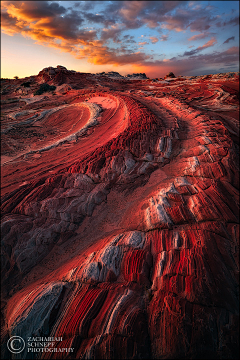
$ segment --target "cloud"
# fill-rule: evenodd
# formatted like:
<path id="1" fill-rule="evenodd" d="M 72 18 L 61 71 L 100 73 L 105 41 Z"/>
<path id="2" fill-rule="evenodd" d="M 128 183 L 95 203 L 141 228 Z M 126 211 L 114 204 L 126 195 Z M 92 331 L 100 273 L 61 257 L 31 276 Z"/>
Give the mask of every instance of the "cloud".
<path id="1" fill-rule="evenodd" d="M 212 8 L 200 6 L 201 7 L 191 6 L 186 7 L 188 8 L 176 7 L 174 14 L 165 14 L 164 16 L 160 15 L 159 21 L 161 22 L 161 28 L 172 30 L 179 32 L 187 30 L 188 28 L 192 31 L 206 32 L 213 25 L 215 21 L 219 19 L 218 16 L 212 16 L 211 12 Z"/>
<path id="2" fill-rule="evenodd" d="M 162 35 L 161 37 L 161 41 L 167 41 L 169 36 L 170 35 Z"/>
<path id="3" fill-rule="evenodd" d="M 107 20 L 106 19 L 105 16 L 104 16 L 100 14 L 95 14 L 86 12 L 82 12 L 83 15 L 85 19 L 86 19 L 91 22 L 98 23 L 105 23 L 103 22 Z"/>
<path id="4" fill-rule="evenodd" d="M 217 43 L 217 41 L 215 37 L 212 37 L 209 41 L 202 46 L 200 46 L 197 48 L 190 51 L 183 52 L 185 53 L 184 54 L 180 56 L 192 56 L 205 49 L 213 46 Z"/>
<path id="5" fill-rule="evenodd" d="M 40 42 L 47 41 L 54 43 L 56 39 L 65 40 L 77 40 L 81 35 L 81 31 L 79 31 L 79 26 L 83 23 L 84 19 L 76 11 L 72 11 L 66 15 L 66 9 L 57 3 L 49 3 L 46 1 L 28 1 L 26 2 L 16 2 L 5 5 L 5 10 L 2 14 L 2 29 L 4 33 L 11 34 L 22 32 L 23 34 L 33 38 L 35 40 L 39 40 Z M 92 39 L 92 34 L 90 36 Z"/>
<path id="6" fill-rule="evenodd" d="M 57 15 L 61 15 L 65 13 L 67 9 L 55 2 L 52 3 L 40 1 L 33 1 L 21 2 L 17 3 L 16 1 L 13 3 L 7 2 L 9 3 L 8 8 L 8 13 L 13 17 L 17 17 L 15 18 L 28 21 L 32 21 L 37 20 L 41 18 L 52 18 L 56 16 Z"/>
<path id="7" fill-rule="evenodd" d="M 17 33 L 20 33 L 23 28 L 28 26 L 28 23 L 22 21 L 20 22 L 11 16 L 6 12 L 2 12 L 1 15 L 1 23 L 2 31 L 8 35 L 12 36 Z"/>
<path id="8" fill-rule="evenodd" d="M 122 33 L 124 26 L 123 24 L 114 24 L 113 26 L 112 24 L 110 28 L 103 28 L 101 32 L 101 40 L 106 41 L 110 39 L 113 39 L 114 42 L 118 43 L 122 42 L 120 40 L 121 31 Z"/>
<path id="9" fill-rule="evenodd" d="M 123 42 L 126 44 L 134 44 L 138 43 L 134 40 L 134 36 L 128 35 L 124 35 L 122 39 L 122 43 Z"/>
<path id="10" fill-rule="evenodd" d="M 189 38 L 188 37 L 188 41 L 194 41 L 203 39 L 209 36 L 210 33 L 208 32 L 203 32 L 205 33 L 201 33 L 193 36 Z"/>
<path id="11" fill-rule="evenodd" d="M 97 62 L 102 60 L 97 60 L 97 56 L 102 57 L 105 50 L 106 52 L 106 58 L 111 60 L 112 56 L 111 52 L 104 44 L 103 40 L 99 40 L 97 34 L 97 30 L 87 30 L 80 27 L 84 24 L 84 19 L 78 11 L 72 9 L 67 12 L 65 8 L 55 3 L 49 3 L 45 1 L 36 2 L 34 1 L 5 3 L 2 14 L 2 28 L 3 32 L 11 35 L 19 33 L 34 40 L 39 44 L 50 47 L 56 48 L 62 51 L 71 53 L 73 56 L 82 58 L 84 55 L 89 56 L 90 61 Z M 96 52 L 96 56 L 94 58 L 94 52 Z"/>
<path id="12" fill-rule="evenodd" d="M 192 32 L 197 31 L 203 31 L 207 30 L 211 27 L 212 19 L 211 20 L 208 16 L 204 16 L 204 17 L 197 18 L 197 19 L 192 21 L 189 25 L 190 29 Z"/>
<path id="13" fill-rule="evenodd" d="M 140 27 L 144 24 L 150 28 L 154 28 L 159 26 L 162 20 L 164 15 L 168 13 L 181 6 L 186 5 L 187 1 L 113 1 L 108 5 L 106 9 L 106 13 L 110 13 L 113 18 L 119 18 L 122 23 L 123 21 L 128 29 L 136 29 Z"/>
<path id="14" fill-rule="evenodd" d="M 174 30 L 178 32 L 184 31 L 187 27 L 188 25 L 188 21 L 187 21 L 185 16 L 181 16 L 176 15 L 172 16 L 164 16 L 162 19 L 161 28 L 170 30 Z"/>
<path id="15" fill-rule="evenodd" d="M 92 1 L 70 2 L 71 6 L 67 8 L 63 6 L 66 2 L 34 1 L 5 1 L 1 3 L 2 31 L 8 35 L 21 34 L 34 40 L 36 43 L 66 52 L 79 59 L 87 59 L 91 64 L 104 65 L 108 64 L 119 65 L 133 64 L 141 66 L 151 63 L 153 57 L 137 50 L 137 45 L 143 46 L 150 42 L 154 44 L 160 41 L 167 41 L 169 35 L 162 35 L 161 28 L 177 31 L 198 31 L 202 33 L 189 37 L 189 42 L 204 39 L 215 34 L 207 30 L 220 19 L 212 14 L 213 9 L 205 7 L 196 3 L 190 7 L 190 2 L 184 1 Z M 139 28 L 143 26 L 156 29 L 160 34 L 159 36 L 142 36 L 138 45 L 132 35 L 125 35 L 125 31 Z M 216 44 L 216 39 L 214 35 L 209 41 L 195 49 L 185 52 L 183 56 L 189 56 L 195 59 L 199 52 Z M 161 66 L 186 63 L 186 59 L 174 58 L 159 62 Z M 236 23 L 236 17 L 225 23 Z M 152 63 L 153 68 L 157 63 Z M 227 42 L 233 39 L 229 38 Z"/>
<path id="16" fill-rule="evenodd" d="M 110 64 L 117 65 L 122 65 L 138 63 L 144 62 L 150 59 L 150 56 L 140 52 L 130 53 L 123 49 L 117 51 L 108 48 L 108 47 L 95 44 L 92 46 L 86 45 L 76 54 L 76 58 L 82 59 L 84 58 L 88 58 L 88 62 L 92 63 L 96 65 Z"/>
<path id="17" fill-rule="evenodd" d="M 67 30 L 68 37 L 77 38 L 78 27 L 82 25 L 85 20 L 95 24 L 103 25 L 105 29 L 110 29 L 109 32 L 105 31 L 102 35 L 103 39 L 107 40 L 111 38 L 118 43 L 120 32 L 114 31 L 110 28 L 116 24 L 123 24 L 121 31 L 141 28 L 144 24 L 150 28 L 163 28 L 180 32 L 189 28 L 193 31 L 207 31 L 216 19 L 216 17 L 211 17 L 211 12 L 214 7 L 196 4 L 192 5 L 192 3 L 187 1 L 112 1 L 108 2 L 96 1 L 89 1 L 73 2 L 73 5 L 67 9 L 56 1 L 52 2 L 48 1 L 33 1 L 17 2 L 5 1 L 4 9 L 7 9 L 8 14 L 19 21 L 30 21 L 31 26 L 34 21 L 38 22 L 42 19 L 48 19 L 49 23 L 54 19 L 59 20 L 64 17 L 66 24 L 60 23 L 63 31 Z M 13 24 L 10 31 L 5 25 L 4 31 L 10 33 L 15 31 Z M 104 7 L 101 11 L 98 7 L 98 13 L 93 12 L 97 5 Z M 237 22 L 236 18 L 229 21 Z M 71 18 L 68 13 L 72 14 Z M 59 33 L 56 29 L 54 32 Z M 77 23 L 77 27 L 73 25 Z M 161 41 L 165 41 L 163 37 Z"/>
<path id="18" fill-rule="evenodd" d="M 235 36 L 233 36 L 231 37 L 226 40 L 225 40 L 223 44 L 228 43 L 230 41 L 235 39 Z"/>
<path id="19" fill-rule="evenodd" d="M 152 44 L 154 44 L 158 42 L 160 40 L 156 37 L 153 36 L 149 37 L 149 38 Z"/>
<path id="20" fill-rule="evenodd" d="M 220 21 L 215 25 L 219 27 L 224 27 L 229 25 L 231 26 L 235 26 L 239 25 L 239 16 L 237 16 L 229 20 L 224 22 L 220 22 Z"/>
<path id="21" fill-rule="evenodd" d="M 181 59 L 175 57 L 170 59 L 159 60 L 151 62 L 147 60 L 145 63 L 139 64 L 134 65 L 135 71 L 140 72 L 145 72 L 148 77 L 162 77 L 170 71 L 172 71 L 176 76 L 181 75 L 203 75 L 207 73 L 218 73 L 220 68 L 222 68 L 222 72 L 226 72 L 230 71 L 228 66 L 232 66 L 232 71 L 239 71 L 239 47 L 232 47 L 227 50 L 222 52 L 216 52 L 209 54 L 199 54 L 191 58 Z"/>
<path id="22" fill-rule="evenodd" d="M 235 46 L 233 47 L 232 47 L 222 53 L 222 54 L 233 55 L 237 55 L 235 54 L 239 55 L 239 47 Z"/>
<path id="23" fill-rule="evenodd" d="M 216 38 L 214 37 L 212 37 L 209 41 L 202 46 L 197 48 L 197 50 L 201 51 L 202 50 L 206 48 L 214 46 L 217 42 Z"/>
<path id="24" fill-rule="evenodd" d="M 112 20 L 113 15 L 108 12 L 96 14 L 86 11 L 94 9 L 94 4 L 89 5 L 84 2 L 83 7 L 77 6 L 73 6 L 67 9 L 55 2 L 51 3 L 47 1 L 37 1 L 15 2 L 8 1 L 4 2 L 2 14 L 2 31 L 10 35 L 21 33 L 24 37 L 29 37 L 34 40 L 39 44 L 58 49 L 61 51 L 68 52 L 75 57 L 79 59 L 87 58 L 88 62 L 95 64 L 115 64 L 122 65 L 141 62 L 151 59 L 151 56 L 138 51 L 122 46 L 118 48 L 112 48 L 107 45 L 110 39 L 117 43 L 130 44 L 135 46 L 136 42 L 132 36 L 121 39 L 122 31 L 127 30 L 127 23 L 136 15 L 140 14 L 144 15 L 146 6 L 148 2 L 134 2 L 134 4 L 127 2 L 122 2 L 110 3 L 118 13 L 118 19 L 122 18 L 126 19 L 125 23 L 120 22 L 115 24 Z M 86 20 L 92 23 L 107 24 L 107 26 L 99 30 L 90 30 L 83 27 Z M 148 42 L 144 42 L 139 45 L 144 45 Z M 155 2 L 152 2 L 153 9 Z M 135 23 L 134 26 L 139 25 Z"/>
<path id="25" fill-rule="evenodd" d="M 126 25 L 128 29 L 134 29 L 138 28 L 142 26 L 142 22 L 138 17 L 143 9 L 146 7 L 146 1 L 130 1 L 128 2 L 124 1 L 122 7 L 118 10 L 118 14 L 122 19 Z"/>

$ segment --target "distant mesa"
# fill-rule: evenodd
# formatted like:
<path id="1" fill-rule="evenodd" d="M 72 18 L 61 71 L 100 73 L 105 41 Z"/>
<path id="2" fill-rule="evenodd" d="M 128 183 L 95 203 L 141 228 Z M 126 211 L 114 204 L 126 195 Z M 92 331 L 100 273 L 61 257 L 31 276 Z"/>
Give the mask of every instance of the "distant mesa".
<path id="1" fill-rule="evenodd" d="M 145 73 L 137 73 L 129 74 L 125 76 L 122 75 L 117 72 L 113 71 L 109 71 L 111 72 L 103 72 L 95 74 L 97 75 L 104 75 L 113 78 L 125 79 L 130 80 L 141 80 L 148 79 L 148 78 Z"/>
<path id="2" fill-rule="evenodd" d="M 110 77 L 119 78 L 124 78 L 124 76 L 123 76 L 117 72 L 111 71 L 110 72 L 104 73 L 102 74 Z"/>
<path id="3" fill-rule="evenodd" d="M 135 79 L 148 79 L 148 78 L 145 73 L 132 73 L 134 74 L 130 74 L 126 75 L 126 78 Z"/>
<path id="4" fill-rule="evenodd" d="M 52 66 L 44 68 L 40 71 L 38 75 L 46 74 L 49 75 L 54 75 L 58 72 L 62 70 L 67 70 L 67 68 L 61 65 L 57 65 L 57 67 L 50 67 Z"/>
<path id="5" fill-rule="evenodd" d="M 106 74 L 110 75 L 113 75 L 122 76 L 117 72 L 111 71 Z"/>
<path id="6" fill-rule="evenodd" d="M 176 76 L 172 73 L 174 72 L 169 72 L 169 73 L 165 75 L 164 79 L 169 78 L 176 78 Z"/>
<path id="7" fill-rule="evenodd" d="M 104 72 L 96 73 L 96 75 L 102 75 L 106 76 L 110 78 L 118 79 L 137 80 L 142 80 L 149 79 L 146 75 L 145 73 L 138 73 L 128 74 L 124 76 L 117 72 L 113 71 L 108 71 L 110 72 Z M 65 67 L 61 65 L 57 65 L 57 67 L 52 67 L 52 66 L 44 68 L 38 73 L 38 77 L 41 77 L 41 80 L 47 80 L 46 76 L 51 78 L 59 73 L 66 74 L 66 72 L 77 72 L 75 71 L 71 71 L 69 70 Z M 174 76 L 168 75 L 171 77 L 176 77 L 172 74 L 174 73 L 168 73 L 173 75 Z M 44 79 L 42 77 L 43 75 Z"/>

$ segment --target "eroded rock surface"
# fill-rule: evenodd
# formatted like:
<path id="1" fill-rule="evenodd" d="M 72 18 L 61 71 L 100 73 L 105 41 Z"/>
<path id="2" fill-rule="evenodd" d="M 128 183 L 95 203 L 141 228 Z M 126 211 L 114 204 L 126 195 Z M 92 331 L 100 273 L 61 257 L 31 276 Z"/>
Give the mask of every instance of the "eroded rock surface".
<path id="1" fill-rule="evenodd" d="M 43 69 L 38 75 L 23 79 L 4 81 L 2 87 L 2 316 L 3 323 L 2 358 L 83 359 L 146 359 L 191 359 L 204 358 L 229 359 L 238 358 L 239 199 L 239 177 L 238 158 L 239 154 L 238 95 L 239 73 L 232 73 L 193 77 L 179 77 L 163 80 L 146 78 L 145 74 L 123 77 L 117 73 L 88 74 L 70 71 L 60 66 Z M 62 354 L 58 352 L 29 353 L 26 349 L 16 356 L 7 350 L 7 341 L 11 336 L 32 337 L 55 337 L 54 349 L 73 348 L 72 352 Z M 57 87 L 55 91 L 33 96 L 39 85 L 46 82 Z M 20 86 L 24 81 L 30 83 L 29 87 Z"/>

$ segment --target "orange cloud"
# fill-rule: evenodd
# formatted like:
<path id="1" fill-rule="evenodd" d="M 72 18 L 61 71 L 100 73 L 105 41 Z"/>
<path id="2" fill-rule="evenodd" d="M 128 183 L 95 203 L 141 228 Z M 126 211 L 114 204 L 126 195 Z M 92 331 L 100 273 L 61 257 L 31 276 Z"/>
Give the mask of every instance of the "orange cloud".
<path id="1" fill-rule="evenodd" d="M 154 44 L 158 42 L 160 40 L 156 37 L 149 37 L 149 39 L 150 39 L 152 44 Z"/>
<path id="2" fill-rule="evenodd" d="M 209 41 L 202 46 L 200 46 L 197 48 L 190 51 L 185 51 L 183 55 L 180 56 L 193 56 L 195 55 L 204 49 L 214 46 L 217 42 L 216 38 L 214 37 L 212 37 Z"/>
<path id="3" fill-rule="evenodd" d="M 77 52 L 74 57 L 81 59 L 88 58 L 88 62 L 98 65 L 108 64 L 119 65 L 133 64 L 136 63 L 140 64 L 147 60 L 151 57 L 140 52 L 119 54 L 105 46 L 98 46 L 93 44 L 91 45 L 87 45 L 82 49 Z"/>
<path id="4" fill-rule="evenodd" d="M 188 41 L 193 41 L 203 39 L 209 36 L 209 33 L 207 32 L 203 33 L 201 33 L 193 36 L 188 39 Z"/>
<path id="5" fill-rule="evenodd" d="M 14 2 L 14 4 L 9 1 L 7 1 L 4 6 L 7 10 L 10 16 L 15 17 L 22 20 L 29 21 L 36 21 L 42 18 L 53 18 L 62 14 L 66 13 L 66 9 L 62 6 L 57 3 L 53 3 L 38 1 L 28 1 Z"/>
<path id="6" fill-rule="evenodd" d="M 84 20 L 79 13 L 74 12 L 66 13 L 66 9 L 57 3 L 53 3 L 38 1 L 29 1 L 25 2 L 14 2 L 14 4 L 7 2 L 4 3 L 2 18 L 2 32 L 12 35 L 19 33 L 34 40 L 39 44 L 50 47 L 56 48 L 62 51 L 70 53 L 78 59 L 88 58 L 88 62 L 99 65 L 106 64 L 115 64 L 122 65 L 134 63 L 140 63 L 151 58 L 143 53 L 128 50 L 123 47 L 116 49 L 110 48 L 103 42 L 110 38 L 117 41 L 117 37 L 123 26 L 122 24 L 114 24 L 108 29 L 103 28 L 101 40 L 97 39 L 97 32 L 94 30 L 87 30 L 79 29 L 79 25 L 81 25 Z M 130 18 L 134 8 L 132 3 L 129 7 L 130 12 L 124 15 Z M 147 41 L 140 44 L 143 45 L 147 44 Z"/>
<path id="7" fill-rule="evenodd" d="M 125 2 L 125 7 L 121 8 L 119 12 L 127 21 L 135 21 L 140 12 L 146 7 L 147 3 L 147 1 L 131 1 L 129 2 Z"/>
<path id="8" fill-rule="evenodd" d="M 233 55 L 239 55 L 239 47 L 235 46 L 234 46 L 230 48 L 224 52 L 224 54 Z"/>
<path id="9" fill-rule="evenodd" d="M 202 46 L 197 48 L 198 52 L 199 51 L 206 48 L 213 46 L 217 43 L 217 41 L 215 37 L 212 37 L 209 41 Z"/>

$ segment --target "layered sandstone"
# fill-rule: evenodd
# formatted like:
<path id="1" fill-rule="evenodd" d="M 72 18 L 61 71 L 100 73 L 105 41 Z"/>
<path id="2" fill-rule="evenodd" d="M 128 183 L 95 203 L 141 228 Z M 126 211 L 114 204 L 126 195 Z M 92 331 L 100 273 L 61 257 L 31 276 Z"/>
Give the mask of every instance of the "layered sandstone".
<path id="1" fill-rule="evenodd" d="M 154 79 L 139 79 L 118 77 L 113 74 L 88 74 L 71 71 L 60 66 L 44 69 L 35 77 L 3 82 L 2 129 L 2 277 L 3 358 L 37 358 L 35 353 L 27 354 L 27 348 L 16 357 L 9 352 L 6 345 L 11 336 L 63 338 L 54 344 L 54 348 L 74 348 L 72 353 L 43 352 L 41 358 L 62 359 L 132 359 L 151 358 L 155 359 L 204 358 L 230 359 L 238 357 L 238 290 L 239 186 L 238 151 L 239 132 L 238 73 L 219 74 L 207 76 Z M 55 91 L 33 96 L 41 83 L 56 85 Z M 20 86 L 24 81 L 30 81 L 30 87 Z"/>

